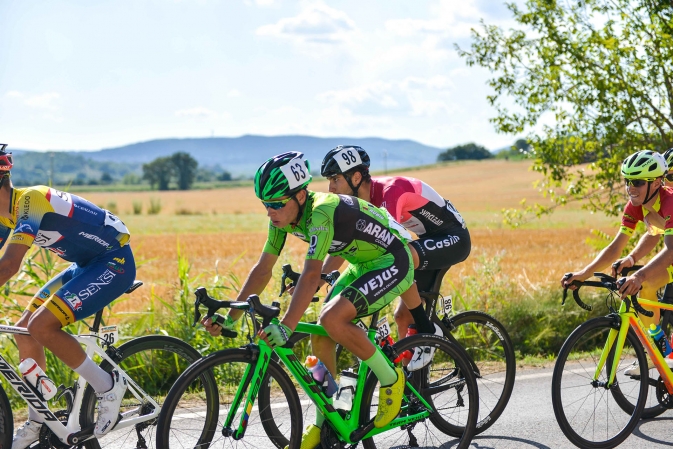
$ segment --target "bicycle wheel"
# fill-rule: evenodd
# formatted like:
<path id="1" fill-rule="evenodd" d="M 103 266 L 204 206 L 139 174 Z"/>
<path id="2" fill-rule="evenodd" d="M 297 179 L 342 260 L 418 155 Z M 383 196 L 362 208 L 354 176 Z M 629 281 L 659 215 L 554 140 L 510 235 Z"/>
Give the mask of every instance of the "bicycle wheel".
<path id="1" fill-rule="evenodd" d="M 420 334 L 402 339 L 394 345 L 397 353 L 430 344 L 436 348 L 432 361 L 426 368 L 410 373 L 406 372 L 412 385 L 435 410 L 430 418 L 393 429 L 362 441 L 365 449 L 408 447 L 422 447 L 426 448 L 447 447 L 446 443 L 457 437 L 459 442 L 453 441 L 451 446 L 460 449 L 469 447 L 474 434 L 478 416 L 479 403 L 477 382 L 462 350 L 445 339 Z M 367 423 L 376 415 L 378 404 L 378 380 L 374 374 L 370 373 L 364 387 L 360 420 L 361 424 Z M 415 397 L 405 392 L 402 415 L 421 411 L 425 408 Z"/>
<path id="2" fill-rule="evenodd" d="M 265 410 L 260 410 L 261 406 L 258 402 L 248 413 L 246 433 L 241 441 L 225 434 L 224 421 L 230 411 L 232 399 L 242 382 L 250 381 L 243 376 L 249 368 L 251 374 L 255 364 L 252 351 L 247 348 L 221 350 L 209 355 L 193 365 L 179 377 L 166 399 L 159 418 L 157 434 L 157 446 L 163 449 L 176 448 L 225 448 L 234 447 L 283 448 L 289 445 L 290 449 L 300 449 L 302 426 L 301 405 L 292 381 L 283 369 L 274 361 L 270 360 L 267 372 L 260 385 L 266 385 L 270 394 L 270 403 L 263 408 L 270 409 L 276 431 L 271 435 L 267 434 L 264 423 Z M 217 381 L 218 391 L 217 404 L 211 405 L 203 401 L 201 377 L 206 373 L 212 373 Z M 237 428 L 244 410 L 241 403 L 232 424 L 232 428 Z M 248 390 L 255 387 L 250 385 Z"/>
<path id="3" fill-rule="evenodd" d="M 616 381 L 610 389 L 620 389 L 623 394 L 629 394 L 635 406 L 632 414 L 624 413 L 605 386 L 612 366 L 608 363 L 602 370 L 597 381 L 593 381 L 598 361 L 608 338 L 609 331 L 613 329 L 619 330 L 618 320 L 613 317 L 600 317 L 588 321 L 577 327 L 565 342 L 560 352 L 554 369 L 552 381 L 552 401 L 555 415 L 562 431 L 571 442 L 579 447 L 601 449 L 615 447 L 629 436 L 639 421 L 645 403 L 648 385 L 646 374 L 636 381 L 623 375 L 623 371 L 635 361 L 643 367 L 647 364 L 645 353 L 636 335 L 632 332 L 628 333 L 619 358 Z M 615 360 L 616 342 L 611 350 L 609 359 Z"/>
<path id="4" fill-rule="evenodd" d="M 479 416 L 476 434 L 480 434 L 491 426 L 500 416 L 504 410 L 510 398 L 515 382 L 516 361 L 514 348 L 506 330 L 496 319 L 485 313 L 477 311 L 465 311 L 447 319 L 452 325 L 447 325 L 448 329 L 456 328 L 450 333 L 456 341 L 467 353 L 475 369 L 479 391 Z"/>
<path id="5" fill-rule="evenodd" d="M 13 417 L 11 407 L 7 396 L 1 384 L 0 386 L 0 448 L 11 448 L 13 435 Z"/>
<path id="6" fill-rule="evenodd" d="M 119 357 L 115 361 L 124 372 L 160 405 L 178 376 L 190 365 L 201 358 L 200 354 L 191 346 L 183 341 L 173 337 L 158 335 L 151 335 L 133 339 L 118 347 Z M 87 449 L 96 449 L 136 447 L 137 443 L 144 441 L 148 448 L 161 448 L 156 443 L 154 432 L 157 418 L 129 427 L 112 431 L 100 440 L 94 439 L 86 443 Z M 96 393 L 88 385 L 84 394 L 80 421 L 83 428 L 95 424 L 96 404 Z M 136 409 L 139 409 L 139 416 L 153 412 L 151 404 L 140 402 L 129 390 L 124 397 L 120 414 Z M 217 388 L 212 373 L 205 373 L 202 378 L 203 386 L 202 391 L 206 401 L 215 402 Z M 108 372 L 113 367 L 105 361 L 99 366 Z"/>

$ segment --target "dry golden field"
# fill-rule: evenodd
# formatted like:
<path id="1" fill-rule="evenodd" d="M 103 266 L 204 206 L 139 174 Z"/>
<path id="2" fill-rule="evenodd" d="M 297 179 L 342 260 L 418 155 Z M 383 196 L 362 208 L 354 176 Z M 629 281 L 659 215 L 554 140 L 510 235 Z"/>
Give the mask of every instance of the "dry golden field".
<path id="1" fill-rule="evenodd" d="M 473 245 L 472 254 L 468 260 L 452 269 L 447 278 L 459 285 L 463 277 L 474 273 L 480 257 L 488 259 L 501 255 L 500 265 L 505 275 L 517 280 L 523 291 L 558 282 L 562 273 L 580 267 L 592 257 L 592 250 L 585 242 L 594 227 L 612 234 L 616 231 L 615 220 L 590 214 L 575 207 L 558 211 L 553 216 L 531 224 L 524 229 L 510 229 L 502 225 L 501 209 L 516 207 L 523 197 L 530 203 L 545 201 L 531 185 L 540 175 L 529 170 L 528 162 L 483 161 L 457 164 L 395 173 L 416 177 L 425 181 L 454 203 L 464 216 L 471 231 Z M 192 265 L 191 275 L 215 276 L 216 265 L 220 276 L 232 272 L 242 280 L 257 258 L 265 239 L 266 220 L 264 212 L 251 187 L 219 190 L 178 192 L 92 193 L 81 195 L 102 206 L 115 201 L 120 215 L 131 230 L 133 247 L 141 264 L 137 276 L 148 284 L 134 294 L 133 298 L 115 306 L 115 312 L 138 310 L 149 300 L 151 291 L 165 299 L 172 298 L 177 288 L 177 243 Z M 291 236 L 281 261 L 300 267 L 306 247 L 304 243 Z M 150 198 L 161 200 L 162 210 L 158 215 L 145 215 Z M 144 203 L 143 215 L 132 215 L 133 201 Z M 312 184 L 312 190 L 326 191 L 327 183 L 320 181 Z M 269 299 L 278 289 L 274 284 L 267 292 Z"/>

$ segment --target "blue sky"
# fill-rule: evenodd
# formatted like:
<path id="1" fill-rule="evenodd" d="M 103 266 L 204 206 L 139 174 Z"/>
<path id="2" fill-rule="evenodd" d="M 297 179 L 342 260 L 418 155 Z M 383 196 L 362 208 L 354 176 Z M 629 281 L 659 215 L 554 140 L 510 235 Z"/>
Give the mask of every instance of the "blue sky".
<path id="1" fill-rule="evenodd" d="M 473 141 L 493 150 L 512 143 L 515 137 L 496 134 L 488 119 L 496 113 L 486 102 L 488 72 L 480 68 L 468 68 L 452 47 L 455 42 L 467 48 L 470 30 L 483 18 L 488 23 L 509 26 L 510 14 L 498 0 L 392 1 L 175 0 L 61 0 L 39 1 L 8 0 L 0 2 L 0 141 L 16 148 L 93 150 L 160 138 L 292 134 L 410 139 L 441 148 Z"/>

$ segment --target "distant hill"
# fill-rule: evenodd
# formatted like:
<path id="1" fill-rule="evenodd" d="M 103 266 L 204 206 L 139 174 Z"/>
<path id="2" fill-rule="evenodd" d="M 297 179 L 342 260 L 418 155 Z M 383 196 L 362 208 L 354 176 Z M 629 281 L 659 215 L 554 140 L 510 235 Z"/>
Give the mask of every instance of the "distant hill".
<path id="1" fill-rule="evenodd" d="M 235 138 L 198 138 L 153 140 L 120 147 L 85 153 L 77 153 L 96 161 L 108 161 L 143 164 L 161 156 L 165 156 L 181 151 L 189 153 L 203 166 L 210 167 L 218 165 L 234 175 L 251 176 L 265 159 L 286 151 L 299 151 L 304 153 L 311 164 L 313 170 L 319 171 L 321 160 L 329 150 L 340 144 L 360 145 L 372 156 L 372 170 L 384 170 L 384 150 L 387 151 L 387 168 L 398 168 L 428 164 L 436 162 L 437 156 L 442 150 L 438 148 L 427 146 L 411 140 L 390 140 L 378 138 L 322 138 L 306 136 L 279 136 L 271 137 L 247 135 Z"/>

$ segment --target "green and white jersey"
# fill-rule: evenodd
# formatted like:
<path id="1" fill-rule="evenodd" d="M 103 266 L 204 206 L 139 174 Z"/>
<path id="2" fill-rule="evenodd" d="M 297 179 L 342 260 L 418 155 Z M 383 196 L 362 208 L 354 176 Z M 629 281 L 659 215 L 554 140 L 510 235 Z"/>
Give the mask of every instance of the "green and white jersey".
<path id="1" fill-rule="evenodd" d="M 340 256 L 353 265 L 372 261 L 388 253 L 404 249 L 411 236 L 385 209 L 376 207 L 369 203 L 353 196 L 308 191 L 304 212 L 299 223 L 295 226 L 290 225 L 283 228 L 278 228 L 269 223 L 268 237 L 263 252 L 279 255 L 284 245 L 288 232 L 309 243 L 306 259 L 315 260 L 323 260 L 327 255 Z"/>

